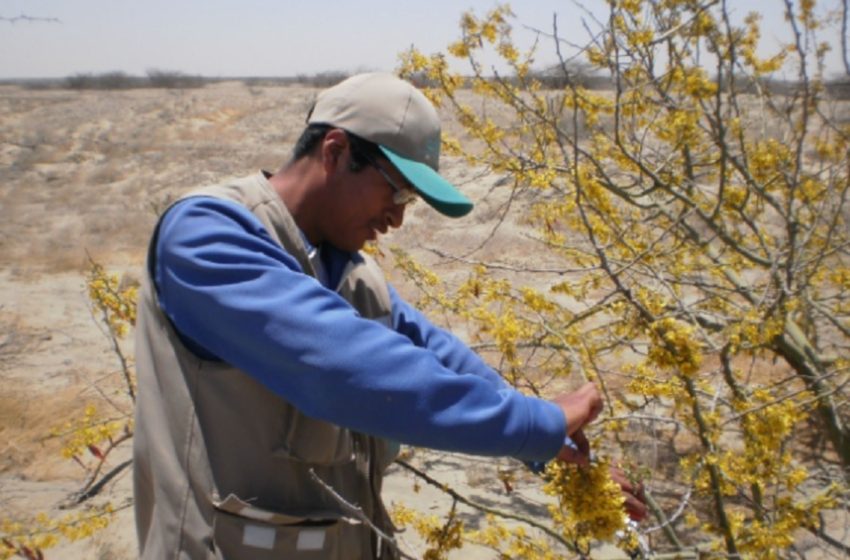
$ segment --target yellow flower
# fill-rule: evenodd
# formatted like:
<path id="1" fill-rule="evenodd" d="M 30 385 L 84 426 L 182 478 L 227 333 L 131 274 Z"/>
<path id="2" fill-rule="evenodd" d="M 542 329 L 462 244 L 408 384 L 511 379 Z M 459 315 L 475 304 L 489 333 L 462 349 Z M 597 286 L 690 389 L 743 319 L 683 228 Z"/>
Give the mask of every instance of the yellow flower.
<path id="1" fill-rule="evenodd" d="M 581 467 L 552 460 L 545 469 L 550 481 L 544 486 L 544 492 L 557 498 L 558 506 L 549 506 L 552 517 L 558 524 L 566 539 L 573 541 L 588 543 L 592 540 L 610 541 L 625 527 L 624 497 L 619 486 L 610 476 L 610 463 L 606 460 L 598 460 L 588 467 Z"/>

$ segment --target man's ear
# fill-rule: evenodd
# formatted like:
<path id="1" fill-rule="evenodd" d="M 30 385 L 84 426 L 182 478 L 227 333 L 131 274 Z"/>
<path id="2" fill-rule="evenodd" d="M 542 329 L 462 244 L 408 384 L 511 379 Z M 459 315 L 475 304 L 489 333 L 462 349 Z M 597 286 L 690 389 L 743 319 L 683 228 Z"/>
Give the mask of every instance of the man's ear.
<path id="1" fill-rule="evenodd" d="M 350 144 L 347 135 L 343 129 L 331 129 L 325 136 L 321 145 L 321 152 L 323 167 L 328 174 L 335 172 L 344 159 L 346 153 Z"/>

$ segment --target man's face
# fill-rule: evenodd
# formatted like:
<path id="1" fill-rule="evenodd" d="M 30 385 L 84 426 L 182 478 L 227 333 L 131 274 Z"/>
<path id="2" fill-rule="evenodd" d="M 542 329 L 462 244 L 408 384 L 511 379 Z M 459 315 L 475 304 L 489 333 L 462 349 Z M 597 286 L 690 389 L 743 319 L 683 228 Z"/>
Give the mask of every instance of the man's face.
<path id="1" fill-rule="evenodd" d="M 379 234 L 385 234 L 391 228 L 398 228 L 403 224 L 405 205 L 397 202 L 408 197 L 404 193 L 412 189 L 402 175 L 388 160 L 380 159 L 356 172 L 350 169 L 350 152 L 348 147 L 333 178 L 333 199 L 325 220 L 325 240 L 338 248 L 353 252 L 361 249 L 367 241 L 375 241 Z M 396 195 L 397 188 L 404 194 Z"/>

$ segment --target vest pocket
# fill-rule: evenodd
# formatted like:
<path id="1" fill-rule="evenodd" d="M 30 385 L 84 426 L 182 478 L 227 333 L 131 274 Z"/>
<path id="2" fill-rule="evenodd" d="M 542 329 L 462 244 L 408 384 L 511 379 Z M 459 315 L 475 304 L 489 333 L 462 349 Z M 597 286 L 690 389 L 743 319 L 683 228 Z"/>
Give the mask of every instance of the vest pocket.
<path id="1" fill-rule="evenodd" d="M 227 560 L 306 559 L 342 559 L 356 557 L 362 549 L 361 539 L 368 533 L 360 522 L 330 511 L 300 512 L 296 515 L 269 511 L 250 505 L 231 494 L 223 501 L 214 504 L 213 538 L 218 556 Z"/>
<path id="2" fill-rule="evenodd" d="M 283 438 L 279 446 L 273 450 L 273 456 L 317 465 L 338 465 L 354 461 L 355 450 L 352 435 L 349 430 L 327 422 L 310 418 L 299 412 L 294 407 L 290 407 L 284 419 Z"/>

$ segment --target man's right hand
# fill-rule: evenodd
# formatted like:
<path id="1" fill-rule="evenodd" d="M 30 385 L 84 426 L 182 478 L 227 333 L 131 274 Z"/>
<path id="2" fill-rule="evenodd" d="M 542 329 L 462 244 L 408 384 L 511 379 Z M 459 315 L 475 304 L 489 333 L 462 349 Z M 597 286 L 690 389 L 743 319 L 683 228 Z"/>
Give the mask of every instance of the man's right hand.
<path id="1" fill-rule="evenodd" d="M 601 411 L 603 406 L 601 396 L 594 383 L 588 382 L 576 391 L 556 397 L 553 402 L 559 406 L 564 414 L 567 426 L 567 435 L 575 445 L 574 446 L 564 445 L 557 458 L 567 462 L 588 465 L 590 449 L 588 440 L 584 434 L 584 427 L 595 419 Z"/>
<path id="2" fill-rule="evenodd" d="M 603 404 L 598 390 L 593 383 L 587 383 L 575 392 L 565 394 L 556 398 L 552 401 L 561 407 L 566 419 L 568 439 L 557 456 L 559 460 L 584 466 L 588 466 L 590 462 L 590 445 L 584 433 L 584 427 L 595 419 L 602 410 Z M 647 516 L 646 500 L 643 485 L 639 483 L 632 483 L 626 476 L 622 470 L 613 466 L 610 471 L 613 480 L 620 486 L 624 499 L 624 509 L 632 520 L 641 521 Z"/>
<path id="3" fill-rule="evenodd" d="M 552 401 L 561 408 L 565 416 L 567 427 L 567 435 L 571 436 L 577 432 L 582 431 L 584 427 L 595 419 L 602 410 L 603 404 L 599 391 L 592 382 L 588 382 L 576 391 L 558 396 Z"/>

